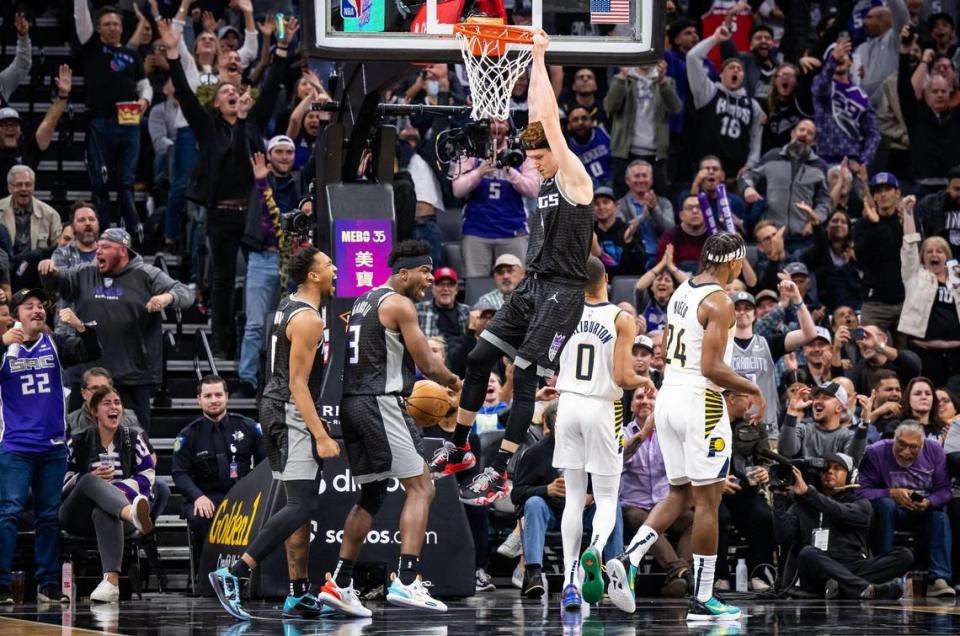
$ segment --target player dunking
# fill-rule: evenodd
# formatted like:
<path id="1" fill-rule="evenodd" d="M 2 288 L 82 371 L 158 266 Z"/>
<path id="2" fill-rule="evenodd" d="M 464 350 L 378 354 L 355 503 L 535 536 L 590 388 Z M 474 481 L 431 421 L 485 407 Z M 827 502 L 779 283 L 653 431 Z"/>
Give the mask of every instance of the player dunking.
<path id="1" fill-rule="evenodd" d="M 561 605 L 567 611 L 579 611 L 583 600 L 594 604 L 602 599 L 604 587 L 599 558 L 616 521 L 620 476 L 623 467 L 622 404 L 623 388 L 654 387 L 652 380 L 635 374 L 632 363 L 632 348 L 636 333 L 636 320 L 608 301 L 607 288 L 608 279 L 603 263 L 592 255 L 588 260 L 585 303 L 579 323 L 561 357 L 556 388 L 560 394 L 555 430 L 554 467 L 563 470 L 565 501 L 561 523 L 565 574 Z M 596 510 L 593 518 L 590 544 L 580 559 L 583 513 L 587 492 L 588 472 L 592 483 Z M 581 594 L 578 568 L 583 570 L 584 578 Z"/>
<path id="2" fill-rule="evenodd" d="M 500 451 L 491 465 L 460 489 L 460 500 L 473 505 L 489 505 L 509 493 L 506 470 L 509 459 L 516 451 L 533 416 L 538 377 L 553 375 L 562 352 L 582 313 L 584 283 L 593 230 L 592 202 L 593 190 L 591 178 L 581 162 L 568 148 L 561 128 L 558 107 L 545 64 L 545 53 L 550 41 L 546 33 L 538 29 L 533 38 L 533 59 L 529 90 L 529 124 L 520 135 L 526 154 L 535 164 L 542 178 L 536 211 L 531 214 L 525 278 L 484 330 L 467 359 L 466 374 L 454 438 L 437 451 L 430 466 L 432 477 L 437 478 L 471 468 L 476 463 L 468 444 L 468 435 L 484 398 L 491 368 L 505 354 L 514 359 L 514 399 Z"/>
<path id="3" fill-rule="evenodd" d="M 700 273 L 684 282 L 669 300 L 663 353 L 665 377 L 655 404 L 654 418 L 670 488 L 668 496 L 655 506 L 624 554 L 607 563 L 609 597 L 618 607 L 631 613 L 636 608 L 633 583 L 640 560 L 662 533 L 682 514 L 692 506 L 694 510 L 692 545 L 694 565 L 694 596 L 690 600 L 687 621 L 734 620 L 741 616 L 738 608 L 726 605 L 712 595 L 718 543 L 718 510 L 724 482 L 730 468 L 732 431 L 721 392 L 726 389 L 749 395 L 758 408 L 752 419 L 762 421 L 764 401 L 758 386 L 735 373 L 730 366 L 733 348 L 734 306 L 724 289 L 741 271 L 746 250 L 740 235 L 722 232 L 709 237 L 703 247 L 700 263 Z"/>
<path id="4" fill-rule="evenodd" d="M 336 569 L 324 584 L 319 597 L 322 603 L 351 616 L 368 617 L 372 613 L 362 605 L 352 585 L 352 571 L 373 520 L 385 499 L 389 479 L 398 478 L 406 493 L 400 517 L 401 546 L 398 573 L 387 590 L 387 601 L 397 605 L 443 612 L 448 608 L 432 597 L 417 575 L 434 489 L 424 458 L 421 435 L 403 409 L 402 398 L 411 395 L 417 367 L 427 377 L 459 393 L 461 380 L 433 355 L 419 324 L 414 300 L 420 300 L 434 278 L 430 244 L 422 241 L 403 241 L 392 251 L 388 261 L 393 273 L 385 285 L 371 290 L 355 300 L 348 326 L 348 349 L 344 366 L 340 419 L 354 482 L 360 485 L 361 495 L 344 522 L 343 538 Z"/>
<path id="5" fill-rule="evenodd" d="M 224 609 L 237 619 L 248 620 L 252 617 L 243 607 L 240 596 L 241 581 L 248 579 L 252 569 L 281 544 L 285 543 L 291 591 L 283 607 L 283 615 L 298 618 L 318 618 L 324 609 L 309 590 L 308 569 L 311 519 L 317 515 L 320 491 L 322 460 L 339 456 L 339 445 L 329 435 L 314 405 L 320 394 L 323 364 L 316 354 L 323 340 L 324 326 L 319 307 L 333 294 L 336 269 L 328 255 L 313 248 L 304 248 L 291 257 L 287 266 L 288 276 L 298 285 L 296 293 L 281 301 L 273 324 L 268 352 L 268 376 L 260 406 L 260 419 L 266 435 L 267 456 L 275 479 L 283 480 L 287 500 L 285 506 L 267 521 L 239 560 L 230 569 L 222 568 L 208 574 L 210 581 Z"/>

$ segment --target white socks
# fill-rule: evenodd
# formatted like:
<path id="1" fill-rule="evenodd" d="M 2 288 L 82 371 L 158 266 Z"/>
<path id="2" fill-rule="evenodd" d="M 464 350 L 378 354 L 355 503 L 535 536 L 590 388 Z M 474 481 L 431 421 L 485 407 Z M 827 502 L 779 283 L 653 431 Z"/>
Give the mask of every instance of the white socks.
<path id="1" fill-rule="evenodd" d="M 658 539 L 659 535 L 654 529 L 644 524 L 635 534 L 627 549 L 629 560 L 634 567 L 639 567 L 641 561 L 644 556 Z"/>
<path id="2" fill-rule="evenodd" d="M 564 587 L 571 584 L 579 586 L 579 553 L 583 529 L 582 519 L 586 500 L 587 482 L 587 473 L 582 469 L 565 469 L 563 473 L 565 488 L 565 501 L 564 510 L 561 521 L 561 529 L 564 558 Z"/>
<path id="3" fill-rule="evenodd" d="M 705 602 L 709 600 L 713 595 L 714 576 L 717 557 L 716 555 L 701 555 L 693 554 L 693 559 L 694 569 L 693 573 L 694 579 L 694 592 L 698 601 Z"/>

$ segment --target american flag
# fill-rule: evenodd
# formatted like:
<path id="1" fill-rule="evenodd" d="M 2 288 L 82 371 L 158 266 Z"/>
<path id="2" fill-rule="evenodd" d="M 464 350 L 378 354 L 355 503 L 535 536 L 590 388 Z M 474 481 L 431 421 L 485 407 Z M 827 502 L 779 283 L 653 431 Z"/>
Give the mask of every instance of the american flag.
<path id="1" fill-rule="evenodd" d="M 630 21 L 630 0 L 591 0 L 590 5 L 591 24 L 628 24 Z"/>

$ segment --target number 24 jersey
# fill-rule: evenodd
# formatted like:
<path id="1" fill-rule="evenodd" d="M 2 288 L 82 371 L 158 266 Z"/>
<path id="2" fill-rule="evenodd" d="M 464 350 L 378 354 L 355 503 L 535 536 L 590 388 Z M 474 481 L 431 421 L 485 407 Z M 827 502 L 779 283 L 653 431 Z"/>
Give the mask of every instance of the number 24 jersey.
<path id="1" fill-rule="evenodd" d="M 701 303 L 708 295 L 723 290 L 717 283 L 708 283 L 696 284 L 689 279 L 680 285 L 671 297 L 667 308 L 667 323 L 663 337 L 663 345 L 666 349 L 665 354 L 664 386 L 686 386 L 700 389 L 709 388 L 719 391 L 723 390 L 703 376 L 701 368 L 703 341 L 705 331 L 698 318 L 698 310 Z M 723 358 L 727 366 L 731 364 L 733 352 L 733 335 L 735 325 L 730 325 Z"/>

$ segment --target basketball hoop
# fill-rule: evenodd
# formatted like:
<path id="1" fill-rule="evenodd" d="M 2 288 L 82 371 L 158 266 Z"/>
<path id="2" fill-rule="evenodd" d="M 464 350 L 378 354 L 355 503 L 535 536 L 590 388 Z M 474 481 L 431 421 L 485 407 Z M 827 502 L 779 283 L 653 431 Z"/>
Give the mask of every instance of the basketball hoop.
<path id="1" fill-rule="evenodd" d="M 473 120 L 494 119 L 504 120 L 509 118 L 509 102 L 514 85 L 527 68 L 532 57 L 533 31 L 526 28 L 486 22 L 470 21 L 454 25 L 454 31 L 466 68 L 473 102 L 471 116 Z"/>

